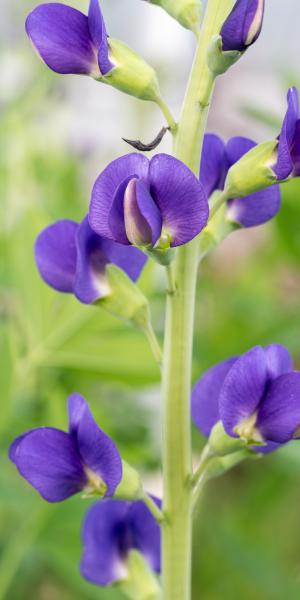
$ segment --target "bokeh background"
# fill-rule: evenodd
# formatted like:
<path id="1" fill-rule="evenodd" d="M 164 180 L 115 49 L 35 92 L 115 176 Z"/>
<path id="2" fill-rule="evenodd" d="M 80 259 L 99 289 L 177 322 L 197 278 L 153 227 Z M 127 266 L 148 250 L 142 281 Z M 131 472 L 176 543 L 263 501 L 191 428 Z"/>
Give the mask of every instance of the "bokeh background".
<path id="1" fill-rule="evenodd" d="M 149 490 L 160 493 L 160 407 L 159 374 L 143 337 L 100 310 L 79 305 L 72 297 L 61 296 L 48 289 L 38 277 L 33 258 L 33 246 L 36 235 L 46 225 L 59 218 L 81 219 L 87 210 L 91 185 L 108 161 L 129 150 L 120 137 L 153 139 L 163 122 L 156 106 L 134 100 L 84 77 L 57 77 L 37 59 L 24 33 L 24 17 L 35 4 L 30 0 L 1 0 L 0 45 L 0 338 L 1 357 L 0 378 L 0 600 L 121 600 L 119 589 L 101 590 L 81 580 L 79 573 L 81 521 L 88 502 L 76 497 L 60 505 L 47 505 L 18 475 L 6 457 L 8 447 L 14 436 L 39 424 L 66 427 L 66 397 L 75 389 L 87 397 L 100 424 L 113 436 L 125 458 L 143 471 Z M 193 600 L 282 600 L 300 599 L 300 444 L 295 442 L 276 454 L 259 461 L 248 462 L 208 486 L 195 520 Z M 201 267 L 195 333 L 194 377 L 217 361 L 261 343 L 279 342 L 287 345 L 300 368 L 300 180 L 283 186 L 283 207 L 278 217 L 267 226 L 232 234 Z M 228 75 L 218 82 L 208 128 L 224 136 L 247 135 L 261 141 L 277 134 L 285 106 L 286 87 L 300 81 L 299 0 L 267 0 L 265 27 L 258 42 Z M 193 38 L 159 9 L 139 0 L 102 0 L 109 32 L 130 44 L 158 69 L 162 89 L 174 112 L 178 115 L 194 49 Z M 156 332 L 161 339 L 164 320 L 164 275 L 161 268 L 148 264 L 140 284 L 150 298 Z M 204 443 L 194 430 L 195 457 Z M 87 1 L 76 0 L 71 4 L 86 11 Z M 170 151 L 170 139 L 165 139 L 160 149 Z"/>

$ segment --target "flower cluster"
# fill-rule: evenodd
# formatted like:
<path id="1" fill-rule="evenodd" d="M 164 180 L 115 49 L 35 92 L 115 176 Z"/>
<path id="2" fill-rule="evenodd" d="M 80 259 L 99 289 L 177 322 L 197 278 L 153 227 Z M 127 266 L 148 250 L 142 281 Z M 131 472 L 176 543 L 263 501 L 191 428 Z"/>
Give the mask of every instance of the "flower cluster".
<path id="1" fill-rule="evenodd" d="M 265 348 L 257 346 L 240 356 L 226 360 L 208 370 L 195 385 L 192 395 L 192 416 L 196 425 L 205 436 L 209 436 L 214 426 L 221 421 L 227 434 L 234 438 L 240 438 L 250 445 L 263 444 L 256 449 L 260 452 L 268 452 L 293 439 L 300 437 L 299 427 L 300 423 L 300 372 L 294 371 L 290 355 L 286 348 L 277 344 L 273 344 Z"/>
<path id="2" fill-rule="evenodd" d="M 47 502 L 60 502 L 79 492 L 83 492 L 86 496 L 96 496 L 112 498 L 122 480 L 123 473 L 121 457 L 114 443 L 97 425 L 84 398 L 78 394 L 72 394 L 68 400 L 69 430 L 65 432 L 54 428 L 42 427 L 28 431 L 15 439 L 10 448 L 9 457 L 16 466 L 19 472 L 39 493 Z M 128 502 L 120 500 L 105 499 L 90 508 L 83 527 L 83 544 L 82 573 L 89 580 L 104 586 L 127 577 L 127 562 L 130 551 L 134 549 L 144 556 L 154 571 L 160 572 L 160 533 L 159 526 L 143 501 Z M 160 507 L 160 501 L 156 498 L 152 500 Z"/>

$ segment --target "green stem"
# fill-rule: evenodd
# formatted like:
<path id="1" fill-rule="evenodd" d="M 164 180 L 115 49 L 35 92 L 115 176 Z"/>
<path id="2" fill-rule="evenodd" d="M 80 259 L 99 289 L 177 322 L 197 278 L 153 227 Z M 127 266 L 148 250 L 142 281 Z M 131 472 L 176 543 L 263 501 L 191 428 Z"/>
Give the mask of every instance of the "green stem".
<path id="1" fill-rule="evenodd" d="M 211 208 L 208 222 L 209 222 L 213 219 L 215 215 L 218 211 L 228 199 L 227 195 L 224 191 L 223 193 L 221 193 L 216 201 Z"/>
<path id="2" fill-rule="evenodd" d="M 144 333 L 148 341 L 153 355 L 155 360 L 159 366 L 160 368 L 162 364 L 162 351 L 151 323 L 150 320 L 145 327 L 144 329 Z"/>
<path id="3" fill-rule="evenodd" d="M 156 101 L 157 106 L 158 105 L 162 112 L 168 124 L 172 134 L 174 134 L 175 133 L 177 128 L 177 124 L 168 106 L 165 102 L 161 97 L 158 97 Z"/>
<path id="4" fill-rule="evenodd" d="M 159 508 L 152 498 L 146 492 L 142 499 L 158 523 L 162 523 L 163 521 L 163 513 Z"/>
<path id="5" fill-rule="evenodd" d="M 198 265 L 198 239 L 178 249 L 174 267 L 176 290 L 174 294 L 168 294 L 167 301 L 166 322 L 163 367 L 163 397 L 164 401 L 163 430 L 164 523 L 163 530 L 163 600 L 191 600 L 191 553 L 192 531 L 192 493 L 191 478 L 192 474 L 190 416 L 190 393 L 196 281 Z M 209 0 L 208 5 L 181 117 L 174 140 L 174 153 L 198 175 L 202 146 L 210 99 L 214 83 L 206 61 L 207 50 L 212 36 L 220 31 L 221 26 L 233 5 L 233 0 Z"/>

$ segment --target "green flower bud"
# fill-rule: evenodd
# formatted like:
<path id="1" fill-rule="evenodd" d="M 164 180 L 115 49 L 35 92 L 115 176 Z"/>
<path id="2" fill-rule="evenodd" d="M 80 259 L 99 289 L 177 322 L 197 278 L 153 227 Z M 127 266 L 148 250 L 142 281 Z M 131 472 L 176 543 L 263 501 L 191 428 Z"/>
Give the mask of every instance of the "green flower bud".
<path id="1" fill-rule="evenodd" d="M 223 51 L 222 43 L 222 39 L 220 35 L 215 35 L 212 39 L 208 49 L 207 60 L 209 68 L 214 77 L 215 77 L 224 73 L 234 64 L 237 62 L 242 55 L 242 53 L 238 51 Z"/>
<path id="2" fill-rule="evenodd" d="M 276 164 L 278 141 L 274 140 L 260 144 L 256 146 L 248 152 L 237 162 L 229 169 L 225 184 L 225 193 L 228 199 L 243 197 L 268 187 L 276 183 L 277 179 L 272 167 Z"/>
<path id="3" fill-rule="evenodd" d="M 108 41 L 109 49 L 109 57 L 111 62 L 115 65 L 114 68 L 101 78 L 101 81 L 118 89 L 125 93 L 144 100 L 156 102 L 160 95 L 157 76 L 153 68 L 149 65 L 135 52 L 122 42 L 109 37 Z"/>
<path id="4" fill-rule="evenodd" d="M 116 489 L 114 494 L 114 498 L 118 499 L 127 500 L 137 500 L 143 498 L 143 488 L 140 476 L 138 472 L 126 462 L 122 460 L 123 474 L 122 479 L 120 483 Z"/>
<path id="5" fill-rule="evenodd" d="M 153 4 L 161 6 L 167 13 L 179 22 L 182 26 L 195 32 L 197 32 L 199 28 L 200 23 L 202 14 L 202 4 L 200 0 L 148 0 Z"/>

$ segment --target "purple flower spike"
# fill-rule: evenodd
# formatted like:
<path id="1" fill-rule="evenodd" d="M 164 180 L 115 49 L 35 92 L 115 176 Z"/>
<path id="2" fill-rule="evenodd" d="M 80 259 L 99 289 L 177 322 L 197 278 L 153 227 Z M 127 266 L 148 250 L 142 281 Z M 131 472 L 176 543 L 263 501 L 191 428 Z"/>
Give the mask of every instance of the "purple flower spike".
<path id="1" fill-rule="evenodd" d="M 166 154 L 158 154 L 150 161 L 144 156 L 134 153 L 122 157 L 110 163 L 97 179 L 92 194 L 89 215 L 89 221 L 93 230 L 100 235 L 125 245 L 133 244 L 140 247 L 150 248 L 159 247 L 160 242 L 167 243 L 172 247 L 184 244 L 190 241 L 205 227 L 208 217 L 208 203 L 203 187 L 191 171 L 180 161 Z"/>
<path id="2" fill-rule="evenodd" d="M 113 263 L 125 271 L 133 281 L 137 280 L 147 259 L 142 252 L 135 248 L 127 247 L 99 236 L 90 227 L 86 217 L 80 224 L 67 220 L 61 220 L 43 230 L 37 239 L 35 247 L 35 258 L 41 276 L 46 283 L 58 291 L 75 294 L 79 301 L 89 304 L 99 300 L 109 294 L 109 289 L 106 277 L 106 267 L 109 263 Z"/>
<path id="3" fill-rule="evenodd" d="M 300 436 L 300 372 L 293 371 L 291 358 L 286 348 L 277 344 L 273 344 L 265 348 L 257 346 L 239 357 L 227 360 L 209 369 L 195 385 L 192 395 L 192 416 L 196 425 L 207 438 L 215 424 L 221 420 L 227 434 L 233 437 L 240 437 L 251 444 L 254 450 L 265 453 L 273 451 L 280 445 Z M 255 442 L 266 445 L 255 447 Z"/>
<path id="4" fill-rule="evenodd" d="M 87 403 L 79 394 L 72 394 L 68 400 L 69 424 L 69 432 L 47 427 L 43 427 L 32 430 L 18 437 L 10 447 L 9 456 L 22 476 L 38 491 L 43 498 L 49 502 L 59 502 L 81 491 L 89 493 L 94 492 L 103 496 L 112 496 L 122 477 L 122 463 L 118 450 L 112 441 L 98 426 L 94 420 Z"/>
<path id="5" fill-rule="evenodd" d="M 255 146 L 255 142 L 247 138 L 237 137 L 232 138 L 225 144 L 218 136 L 211 134 L 206 134 L 204 140 L 203 153 L 200 170 L 200 180 L 203 184 L 205 190 L 208 197 L 215 191 L 224 189 L 225 180 L 229 169 L 234 164 L 245 154 Z M 227 202 L 227 217 L 230 221 L 247 228 L 260 225 L 272 219 L 279 211 L 281 204 L 281 197 L 279 185 L 274 185 L 245 197 L 232 199 Z"/>
<path id="6" fill-rule="evenodd" d="M 82 535 L 82 540 L 84 548 L 81 563 L 81 571 L 84 578 L 93 583 L 102 586 L 106 586 L 126 578 L 128 576 L 127 563 L 128 554 L 132 549 L 141 552 L 153 571 L 160 572 L 160 529 L 151 513 L 142 501 L 133 502 L 104 500 L 91 507 L 87 513 L 83 526 Z M 154 498 L 155 502 L 160 506 L 160 501 Z"/>
<path id="7" fill-rule="evenodd" d="M 83 74 L 98 77 L 109 72 L 115 66 L 109 61 L 107 35 L 98 0 L 91 0 L 88 16 L 69 6 L 59 3 L 48 3 L 37 6 L 28 16 L 26 22 L 26 31 L 34 46 L 44 62 L 54 71 L 61 74 Z"/>
<path id="8" fill-rule="evenodd" d="M 278 154 L 276 165 L 272 167 L 277 176 L 278 180 L 283 180 L 291 176 L 300 176 L 300 126 L 299 103 L 299 97 L 297 89 L 294 87 L 289 89 L 287 96 L 288 105 L 287 110 L 279 137 Z"/>
<path id="9" fill-rule="evenodd" d="M 221 32 L 223 51 L 238 51 L 243 52 L 258 39 L 262 28 L 264 14 L 265 0 L 237 0 L 231 12 L 222 27 Z"/>

